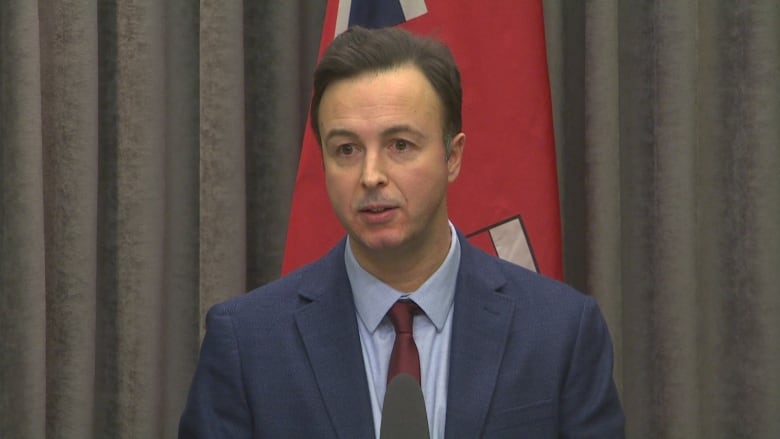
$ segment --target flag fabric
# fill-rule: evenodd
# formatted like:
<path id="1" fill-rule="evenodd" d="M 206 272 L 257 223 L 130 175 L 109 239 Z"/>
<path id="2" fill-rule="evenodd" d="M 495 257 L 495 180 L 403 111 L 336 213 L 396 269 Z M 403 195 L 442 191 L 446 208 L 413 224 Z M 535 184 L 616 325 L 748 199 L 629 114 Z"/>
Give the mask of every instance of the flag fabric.
<path id="1" fill-rule="evenodd" d="M 418 34 L 431 36 L 448 44 L 461 71 L 463 91 L 463 127 L 467 140 L 460 177 L 449 187 L 448 210 L 451 220 L 476 245 L 489 252 L 554 278 L 562 279 L 560 216 L 554 139 L 541 0 L 495 0 L 480 2 L 464 0 L 328 0 L 319 55 L 336 35 L 352 25 L 370 27 L 399 26 Z M 286 273 L 321 256 L 345 234 L 329 204 L 318 143 L 307 123 L 292 204 L 283 268 Z"/>

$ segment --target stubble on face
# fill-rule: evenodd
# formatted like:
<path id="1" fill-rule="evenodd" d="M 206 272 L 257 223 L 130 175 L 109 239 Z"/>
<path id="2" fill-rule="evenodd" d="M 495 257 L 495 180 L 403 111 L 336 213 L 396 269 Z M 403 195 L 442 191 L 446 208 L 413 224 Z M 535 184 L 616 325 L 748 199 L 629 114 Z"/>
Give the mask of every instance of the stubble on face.
<path id="1" fill-rule="evenodd" d="M 319 111 L 327 189 L 334 211 L 350 236 L 353 250 L 361 265 L 397 265 L 404 265 L 408 268 L 432 263 L 439 267 L 449 247 L 450 233 L 447 221 L 446 194 L 448 184 L 456 178 L 459 170 L 463 138 L 460 133 L 455 142 L 460 144 L 455 157 L 446 158 L 442 135 L 442 110 L 440 100 L 423 74 L 414 66 L 408 65 L 385 71 L 366 73 L 354 78 L 335 82 L 324 92 Z"/>

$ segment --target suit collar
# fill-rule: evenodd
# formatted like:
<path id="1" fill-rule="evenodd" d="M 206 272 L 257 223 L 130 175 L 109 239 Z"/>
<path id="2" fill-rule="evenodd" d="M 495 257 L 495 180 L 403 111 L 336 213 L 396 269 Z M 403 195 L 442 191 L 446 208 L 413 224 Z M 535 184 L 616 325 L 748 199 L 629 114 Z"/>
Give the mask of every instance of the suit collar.
<path id="1" fill-rule="evenodd" d="M 467 242 L 461 234 L 462 256 L 457 283 L 450 354 L 450 370 L 447 403 L 446 437 L 479 437 L 483 429 L 496 384 L 508 336 L 510 325 L 515 309 L 514 301 L 500 292 L 506 280 L 493 258 L 486 255 Z"/>
<path id="2" fill-rule="evenodd" d="M 307 268 L 309 279 L 318 279 L 317 284 L 309 283 L 298 293 L 308 302 L 296 314 L 295 319 L 324 402 L 337 436 L 342 438 L 373 437 L 374 427 L 369 394 L 352 295 L 343 260 L 344 244 L 344 240 L 319 261 Z"/>
<path id="3" fill-rule="evenodd" d="M 457 281 L 450 356 L 450 371 L 447 402 L 446 437 L 480 437 L 495 388 L 512 318 L 515 311 L 515 302 L 500 292 L 507 281 L 494 260 L 467 242 L 465 236 L 458 232 L 461 248 L 461 260 Z M 304 300 L 310 302 L 296 313 L 296 321 L 323 399 L 338 437 L 374 437 L 374 428 L 370 399 L 351 290 L 343 260 L 345 240 L 343 240 L 319 261 L 306 268 L 308 277 L 321 280 L 307 285 L 299 293 Z"/>

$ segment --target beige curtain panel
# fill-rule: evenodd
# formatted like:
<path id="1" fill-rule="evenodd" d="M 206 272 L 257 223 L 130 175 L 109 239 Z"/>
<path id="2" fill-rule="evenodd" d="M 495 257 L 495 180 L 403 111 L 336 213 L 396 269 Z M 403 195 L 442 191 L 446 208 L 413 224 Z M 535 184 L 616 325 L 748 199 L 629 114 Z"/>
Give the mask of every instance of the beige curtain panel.
<path id="1" fill-rule="evenodd" d="M 204 312 L 211 305 L 278 277 L 325 1 L 227 0 L 1 0 L 0 5 L 0 438 L 174 438 L 199 348 Z M 736 1 L 588 0 L 545 0 L 544 5 L 563 212 L 566 281 L 598 299 L 608 319 L 616 349 L 616 377 L 627 417 L 629 438 L 780 438 L 780 3 L 775 0 Z"/>

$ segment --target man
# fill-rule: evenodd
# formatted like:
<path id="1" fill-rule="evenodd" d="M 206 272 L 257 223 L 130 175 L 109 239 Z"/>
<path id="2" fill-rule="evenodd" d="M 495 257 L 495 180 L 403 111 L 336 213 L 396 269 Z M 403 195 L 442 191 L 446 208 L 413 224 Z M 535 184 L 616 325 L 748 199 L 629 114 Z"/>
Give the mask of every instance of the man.
<path id="1" fill-rule="evenodd" d="M 468 243 L 447 219 L 447 187 L 459 176 L 466 140 L 461 130 L 461 93 L 459 73 L 448 48 L 432 39 L 416 37 L 400 29 L 368 30 L 354 27 L 335 39 L 316 69 L 311 110 L 312 127 L 320 142 L 328 196 L 348 236 L 321 259 L 277 281 L 210 309 L 198 367 L 180 426 L 180 438 L 366 438 L 378 436 L 382 404 L 394 358 L 395 322 L 385 315 L 399 304 L 417 311 L 412 318 L 416 373 L 421 383 L 431 434 L 433 438 L 564 437 L 610 438 L 623 436 L 624 419 L 612 377 L 612 349 L 607 327 L 594 300 L 562 284 L 483 253 Z M 490 154 L 489 145 L 479 145 L 482 154 Z"/>

